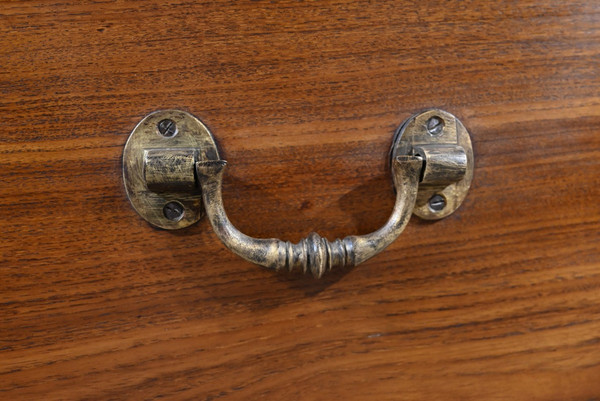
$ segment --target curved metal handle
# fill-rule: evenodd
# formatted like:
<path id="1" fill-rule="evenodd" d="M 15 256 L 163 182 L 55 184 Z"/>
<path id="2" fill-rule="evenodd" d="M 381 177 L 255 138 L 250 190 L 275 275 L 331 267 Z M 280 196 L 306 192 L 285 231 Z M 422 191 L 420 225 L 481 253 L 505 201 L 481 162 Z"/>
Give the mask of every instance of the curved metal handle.
<path id="1" fill-rule="evenodd" d="M 310 271 L 316 279 L 334 267 L 355 266 L 378 254 L 395 240 L 402 232 L 410 219 L 417 196 L 419 178 L 424 160 L 418 156 L 396 156 L 392 164 L 392 172 L 397 195 L 393 212 L 385 225 L 378 230 L 369 234 L 357 236 L 348 236 L 341 240 L 337 239 L 331 242 L 314 232 L 295 244 L 277 239 L 259 239 L 248 236 L 239 231 L 229 220 L 223 206 L 221 188 L 226 160 L 196 162 L 197 177 L 201 186 L 203 199 L 206 212 L 214 231 L 227 248 L 246 260 L 273 270 L 289 270 L 300 269 L 304 272 Z"/>

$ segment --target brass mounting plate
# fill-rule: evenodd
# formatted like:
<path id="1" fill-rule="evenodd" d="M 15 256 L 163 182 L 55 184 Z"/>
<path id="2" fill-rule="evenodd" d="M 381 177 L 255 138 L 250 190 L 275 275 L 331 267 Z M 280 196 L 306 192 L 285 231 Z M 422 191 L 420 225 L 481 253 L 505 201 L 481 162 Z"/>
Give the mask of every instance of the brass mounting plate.
<path id="1" fill-rule="evenodd" d="M 219 160 L 218 152 L 214 139 L 205 125 L 198 119 L 185 111 L 175 110 L 160 110 L 152 113 L 143 118 L 133 130 L 128 139 L 123 152 L 123 176 L 125 188 L 129 199 L 135 210 L 147 221 L 154 226 L 165 229 L 177 229 L 186 227 L 198 221 L 204 214 L 201 189 L 197 186 L 182 193 L 176 188 L 166 189 L 161 192 L 156 192 L 149 189 L 146 182 L 145 159 L 149 151 L 161 149 L 171 151 L 175 154 L 192 150 L 196 161 Z M 182 171 L 183 174 L 192 174 L 192 180 L 196 171 L 192 165 L 191 171 Z"/>
<path id="2" fill-rule="evenodd" d="M 457 145 L 463 148 L 467 158 L 467 166 L 463 179 L 449 185 L 419 185 L 417 198 L 413 213 L 422 219 L 431 220 L 436 220 L 446 217 L 455 211 L 461 204 L 465 198 L 470 187 L 473 178 L 474 156 L 470 136 L 463 124 L 453 115 L 445 111 L 437 109 L 430 109 L 409 118 L 396 131 L 391 151 L 391 157 L 416 154 L 414 148 L 424 145 Z M 437 195 L 438 201 L 440 196 L 444 208 L 432 208 L 430 201 Z"/>

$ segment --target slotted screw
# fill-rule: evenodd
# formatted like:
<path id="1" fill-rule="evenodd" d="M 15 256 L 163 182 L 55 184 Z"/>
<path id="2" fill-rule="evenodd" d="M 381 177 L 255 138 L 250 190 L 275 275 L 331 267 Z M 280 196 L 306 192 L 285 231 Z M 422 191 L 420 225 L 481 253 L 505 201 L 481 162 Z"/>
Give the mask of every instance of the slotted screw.
<path id="1" fill-rule="evenodd" d="M 436 116 L 433 116 L 428 120 L 426 126 L 427 126 L 427 130 L 431 136 L 438 136 L 442 134 L 444 126 L 444 121 L 440 118 Z"/>
<path id="2" fill-rule="evenodd" d="M 174 121 L 170 119 L 162 119 L 158 124 L 158 130 L 161 135 L 168 138 L 175 136 L 177 132 L 177 127 Z"/>
<path id="3" fill-rule="evenodd" d="M 184 211 L 184 207 L 179 202 L 171 201 L 166 204 L 163 208 L 163 213 L 166 218 L 171 221 L 179 221 L 183 217 Z"/>
<path id="4" fill-rule="evenodd" d="M 446 204 L 446 199 L 442 196 L 438 194 L 436 194 L 429 199 L 429 206 L 431 210 L 435 212 L 439 212 L 443 210 L 445 208 Z"/>

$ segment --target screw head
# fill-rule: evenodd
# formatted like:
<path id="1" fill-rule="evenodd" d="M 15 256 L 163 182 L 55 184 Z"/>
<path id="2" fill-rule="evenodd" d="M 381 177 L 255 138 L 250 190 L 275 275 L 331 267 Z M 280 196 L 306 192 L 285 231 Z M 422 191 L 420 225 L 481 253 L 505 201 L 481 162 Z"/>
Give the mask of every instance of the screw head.
<path id="1" fill-rule="evenodd" d="M 433 136 L 440 136 L 443 132 L 444 124 L 445 126 L 443 119 L 437 116 L 433 116 L 427 121 L 426 126 L 428 133 Z"/>
<path id="2" fill-rule="evenodd" d="M 170 138 L 176 135 L 177 133 L 177 127 L 174 121 L 170 119 L 162 119 L 157 125 L 158 130 L 159 134 L 165 137 Z"/>
<path id="3" fill-rule="evenodd" d="M 446 199 L 442 195 L 436 194 L 429 199 L 428 204 L 430 209 L 434 212 L 439 212 L 443 210 L 446 206 Z"/>
<path id="4" fill-rule="evenodd" d="M 184 206 L 180 203 L 175 201 L 171 201 L 166 204 L 163 208 L 163 213 L 166 218 L 171 221 L 176 222 L 182 219 L 184 214 Z"/>

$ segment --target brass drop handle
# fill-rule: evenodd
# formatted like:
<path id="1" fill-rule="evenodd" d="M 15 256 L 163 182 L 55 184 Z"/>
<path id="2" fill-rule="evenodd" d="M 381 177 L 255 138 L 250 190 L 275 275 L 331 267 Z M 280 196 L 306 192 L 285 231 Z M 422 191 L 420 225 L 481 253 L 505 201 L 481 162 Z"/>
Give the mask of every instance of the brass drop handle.
<path id="1" fill-rule="evenodd" d="M 150 223 L 161 228 L 172 229 L 186 227 L 202 217 L 202 205 L 214 231 L 227 248 L 246 260 L 273 270 L 295 270 L 310 271 L 317 279 L 332 268 L 355 266 L 376 255 L 392 243 L 404 230 L 413 212 L 424 219 L 438 219 L 448 215 L 458 208 L 466 195 L 472 179 L 473 155 L 469 135 L 463 125 L 452 114 L 439 110 L 429 110 L 411 117 L 397 130 L 392 148 L 390 162 L 396 194 L 396 201 L 391 216 L 383 227 L 369 234 L 348 236 L 331 242 L 314 232 L 295 244 L 274 238 L 268 239 L 253 238 L 242 233 L 230 222 L 224 209 L 221 189 L 226 162 L 219 157 L 217 148 L 209 131 L 199 120 L 185 112 L 173 110 L 155 112 L 144 118 L 133 131 L 124 150 L 123 162 L 125 187 L 132 205 Z"/>
<path id="2" fill-rule="evenodd" d="M 397 156 L 392 164 L 393 175 L 397 194 L 395 206 L 391 216 L 384 226 L 371 234 L 356 236 L 348 236 L 341 240 L 337 239 L 332 242 L 313 232 L 296 244 L 276 239 L 259 239 L 250 237 L 242 233 L 231 224 L 223 207 L 221 192 L 222 178 L 226 162 L 221 160 L 217 161 L 202 161 L 196 163 L 196 170 L 202 190 L 205 209 L 214 231 L 227 248 L 246 260 L 273 270 L 289 270 L 299 269 L 305 272 L 310 271 L 314 277 L 319 278 L 334 267 L 355 266 L 376 255 L 388 246 L 401 234 L 409 220 L 416 198 L 420 173 L 423 159 L 416 156 Z"/>

